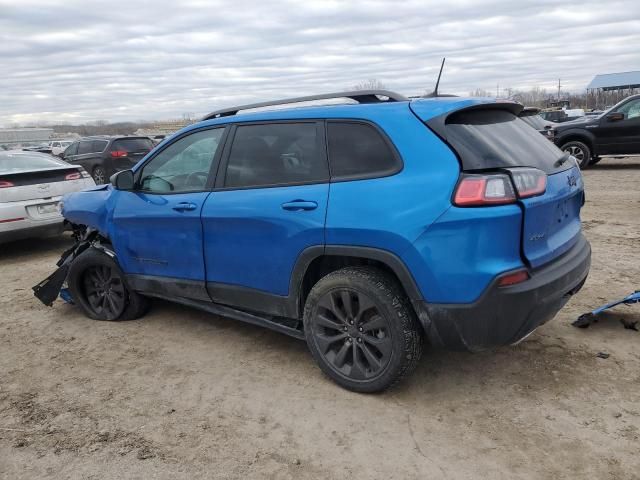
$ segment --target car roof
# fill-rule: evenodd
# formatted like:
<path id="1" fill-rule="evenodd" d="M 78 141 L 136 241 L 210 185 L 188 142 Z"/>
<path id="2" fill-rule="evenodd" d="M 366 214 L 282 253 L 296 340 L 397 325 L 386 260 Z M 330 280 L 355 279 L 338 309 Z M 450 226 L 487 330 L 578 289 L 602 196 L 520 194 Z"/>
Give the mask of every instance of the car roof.
<path id="1" fill-rule="evenodd" d="M 381 117 L 397 114 L 405 114 L 408 108 L 420 111 L 420 117 L 423 121 L 452 111 L 484 104 L 504 103 L 506 105 L 520 105 L 515 102 L 482 97 L 467 97 L 440 96 L 428 98 L 408 99 L 404 101 L 359 104 L 345 103 L 325 105 L 276 107 L 272 108 L 266 107 L 257 111 L 240 112 L 236 114 L 194 123 L 175 133 L 181 134 L 192 130 L 209 126 L 262 121 L 285 120 L 294 120 L 343 119 L 358 119 L 375 121 Z"/>

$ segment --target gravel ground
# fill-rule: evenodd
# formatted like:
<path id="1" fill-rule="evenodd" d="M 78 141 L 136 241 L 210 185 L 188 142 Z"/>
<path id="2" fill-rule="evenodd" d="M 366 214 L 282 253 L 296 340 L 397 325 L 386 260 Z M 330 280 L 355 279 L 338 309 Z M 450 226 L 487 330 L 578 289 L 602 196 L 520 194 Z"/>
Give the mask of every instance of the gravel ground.
<path id="1" fill-rule="evenodd" d="M 159 301 L 143 320 L 117 323 L 90 321 L 76 308 L 58 302 L 50 309 L 33 298 L 30 287 L 50 273 L 68 238 L 21 242 L 0 246 L 0 479 L 75 478 L 98 479 L 135 478 L 252 478 L 517 479 L 640 479 L 640 333 L 624 328 L 619 320 L 640 321 L 640 306 L 619 306 L 586 331 L 569 325 L 579 314 L 640 287 L 640 157 L 623 159 L 606 159 L 585 173 L 588 201 L 583 213 L 585 231 L 593 247 L 592 272 L 583 290 L 552 320 L 519 345 L 480 354 L 453 353 L 428 349 L 416 373 L 398 388 L 380 395 L 358 395 L 341 389 L 323 377 L 303 343 L 266 330 Z M 598 359 L 599 351 L 611 355 Z"/>

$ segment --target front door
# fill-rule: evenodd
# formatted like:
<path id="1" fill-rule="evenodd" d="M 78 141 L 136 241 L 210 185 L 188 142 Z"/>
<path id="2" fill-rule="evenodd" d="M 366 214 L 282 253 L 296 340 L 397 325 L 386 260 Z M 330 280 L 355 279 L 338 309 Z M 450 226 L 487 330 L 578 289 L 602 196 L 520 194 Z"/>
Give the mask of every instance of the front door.
<path id="1" fill-rule="evenodd" d="M 127 274 L 157 278 L 154 284 L 160 288 L 163 281 L 171 288 L 177 280 L 199 281 L 204 292 L 205 267 L 204 269 L 202 226 L 200 217 L 203 205 L 210 193 L 210 181 L 217 152 L 225 128 L 215 128 L 195 132 L 179 138 L 161 150 L 135 172 L 136 186 L 134 191 L 118 191 L 113 212 L 113 229 L 111 236 L 120 264 Z"/>
<path id="2" fill-rule="evenodd" d="M 324 245 L 324 228 L 329 188 L 329 175 L 322 122 L 296 122 L 255 124 L 236 126 L 229 136 L 234 138 L 229 147 L 225 147 L 225 153 L 216 182 L 216 188 L 206 200 L 202 213 L 207 285 L 209 293 L 214 301 L 250 310 L 269 311 L 274 314 L 283 314 L 278 305 L 282 305 L 289 293 L 289 284 L 292 271 L 299 254 L 308 247 Z"/>
<path id="3" fill-rule="evenodd" d="M 597 133 L 598 137 L 597 142 L 599 147 L 598 150 L 603 154 L 640 154 L 640 98 L 636 98 L 625 103 L 616 109 L 614 113 L 620 113 L 624 115 L 623 119 L 615 121 L 611 121 L 606 114 L 600 121 L 600 126 Z"/>

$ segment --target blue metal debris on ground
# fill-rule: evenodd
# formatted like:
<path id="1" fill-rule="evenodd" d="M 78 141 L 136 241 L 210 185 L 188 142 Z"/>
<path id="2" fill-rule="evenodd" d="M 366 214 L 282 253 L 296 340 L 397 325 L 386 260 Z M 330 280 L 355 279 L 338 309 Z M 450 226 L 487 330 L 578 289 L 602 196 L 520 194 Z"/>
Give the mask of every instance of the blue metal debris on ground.
<path id="1" fill-rule="evenodd" d="M 69 304 L 73 305 L 75 303 L 74 302 L 68 289 L 69 288 L 62 288 L 60 291 L 59 296 L 62 300 Z"/>
<path id="2" fill-rule="evenodd" d="M 640 290 L 638 290 L 624 298 L 603 305 L 588 313 L 582 315 L 572 323 L 572 325 L 581 328 L 587 328 L 592 322 L 596 321 L 596 316 L 606 310 L 621 304 L 630 305 L 636 303 L 640 303 Z"/>

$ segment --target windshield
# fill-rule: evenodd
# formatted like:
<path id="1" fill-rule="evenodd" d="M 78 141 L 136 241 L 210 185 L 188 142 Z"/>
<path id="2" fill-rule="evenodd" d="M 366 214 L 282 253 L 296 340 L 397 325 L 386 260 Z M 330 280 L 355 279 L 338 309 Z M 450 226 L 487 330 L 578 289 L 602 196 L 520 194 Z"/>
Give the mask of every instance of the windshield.
<path id="1" fill-rule="evenodd" d="M 0 152 L 0 174 L 5 174 L 28 170 L 32 170 L 49 169 L 69 166 L 67 163 L 49 156 L 24 152 Z"/>

